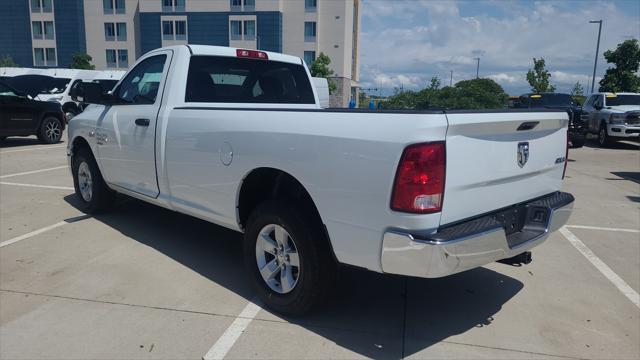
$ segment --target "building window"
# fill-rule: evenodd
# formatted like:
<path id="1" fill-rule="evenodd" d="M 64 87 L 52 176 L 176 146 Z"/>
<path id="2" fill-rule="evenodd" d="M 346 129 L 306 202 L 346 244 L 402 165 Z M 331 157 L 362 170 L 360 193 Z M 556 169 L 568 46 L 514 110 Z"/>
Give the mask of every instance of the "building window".
<path id="1" fill-rule="evenodd" d="M 173 40 L 174 38 L 173 26 L 173 22 L 171 21 L 162 21 L 162 29 L 163 39 L 166 40 Z"/>
<path id="2" fill-rule="evenodd" d="M 31 5 L 31 12 L 40 12 L 42 11 L 41 2 L 40 0 L 32 0 L 30 1 Z"/>
<path id="3" fill-rule="evenodd" d="M 230 0 L 230 3 L 231 11 L 254 11 L 255 9 L 255 0 Z"/>
<path id="4" fill-rule="evenodd" d="M 175 21 L 175 39 L 178 40 L 186 40 L 186 21 Z"/>
<path id="5" fill-rule="evenodd" d="M 44 38 L 47 39 L 53 39 L 55 38 L 54 29 L 54 23 L 51 21 L 45 21 L 44 24 Z"/>
<path id="6" fill-rule="evenodd" d="M 127 39 L 127 34 L 126 23 L 116 23 L 116 28 L 117 32 L 116 33 L 118 42 L 119 41 L 126 41 Z"/>
<path id="7" fill-rule="evenodd" d="M 116 13 L 120 14 L 124 14 L 125 12 L 125 0 L 115 0 L 115 7 Z"/>
<path id="8" fill-rule="evenodd" d="M 316 22 L 305 22 L 304 25 L 304 35 L 305 41 L 309 42 L 313 42 L 316 41 Z"/>
<path id="9" fill-rule="evenodd" d="M 32 21 L 32 31 L 33 39 L 42 39 L 43 37 L 43 33 L 42 22 L 38 21 L 34 21 L 33 23 Z"/>
<path id="10" fill-rule="evenodd" d="M 305 0 L 305 11 L 308 12 L 315 12 L 317 8 L 317 0 Z"/>
<path id="11" fill-rule="evenodd" d="M 244 36 L 244 40 L 255 40 L 256 36 L 255 20 L 248 20 L 243 22 L 244 24 L 244 33 L 243 31 Z"/>
<path id="12" fill-rule="evenodd" d="M 162 11 L 165 12 L 171 12 L 175 11 L 180 12 L 184 12 L 185 10 L 185 0 L 162 0 Z"/>
<path id="13" fill-rule="evenodd" d="M 108 41 L 114 41 L 115 39 L 115 31 L 114 24 L 112 23 L 105 23 L 104 26 L 105 36 L 105 40 Z"/>
<path id="14" fill-rule="evenodd" d="M 52 0 L 41 0 L 42 2 L 42 11 L 46 13 L 51 13 L 53 10 Z"/>
<path id="15" fill-rule="evenodd" d="M 103 0 L 103 9 L 105 14 L 113 14 L 114 10 L 113 0 Z"/>
<path id="16" fill-rule="evenodd" d="M 55 48 L 46 48 L 46 65 L 49 66 L 57 66 L 56 56 L 56 52 Z"/>
<path id="17" fill-rule="evenodd" d="M 304 51 L 304 60 L 307 65 L 311 66 L 315 60 L 316 56 L 316 52 L 314 51 Z"/>
<path id="18" fill-rule="evenodd" d="M 242 9 L 242 0 L 230 0 L 231 11 L 241 11 Z"/>
<path id="19" fill-rule="evenodd" d="M 117 67 L 116 51 L 112 49 L 107 49 L 106 52 L 106 59 L 107 67 L 109 68 L 113 68 Z"/>
<path id="20" fill-rule="evenodd" d="M 242 21 L 238 21 L 232 20 L 230 23 L 230 39 L 233 40 L 242 40 Z"/>
<path id="21" fill-rule="evenodd" d="M 256 20 L 230 20 L 230 40 L 244 40 L 251 41 L 256 40 Z"/>
<path id="22" fill-rule="evenodd" d="M 34 51 L 34 66 L 45 66 L 45 58 L 44 49 L 42 48 L 35 48 Z"/>
<path id="23" fill-rule="evenodd" d="M 128 68 L 128 50 L 124 49 L 122 49 L 117 51 L 118 55 L 118 66 L 121 68 Z"/>

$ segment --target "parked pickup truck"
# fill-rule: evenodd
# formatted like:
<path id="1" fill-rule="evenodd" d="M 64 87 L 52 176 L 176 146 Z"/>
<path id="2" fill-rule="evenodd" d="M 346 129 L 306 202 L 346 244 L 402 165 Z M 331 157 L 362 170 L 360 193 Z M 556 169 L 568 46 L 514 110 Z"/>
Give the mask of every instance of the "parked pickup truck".
<path id="1" fill-rule="evenodd" d="M 630 139 L 640 139 L 640 93 L 594 93 L 585 102 L 584 108 L 585 112 L 584 117 L 588 127 L 588 131 L 598 136 L 598 143 L 601 147 L 605 147 L 615 140 Z"/>
<path id="2" fill-rule="evenodd" d="M 118 192 L 244 233 L 244 261 L 261 300 L 269 307 L 285 314 L 302 314 L 322 301 L 335 281 L 337 264 L 348 264 L 378 272 L 428 278 L 445 276 L 525 253 L 565 223 L 571 211 L 573 196 L 560 190 L 566 164 L 568 119 L 566 111 L 375 111 L 320 108 L 309 72 L 300 58 L 277 53 L 210 46 L 186 45 L 155 49 L 142 57 L 108 95 L 97 84 L 83 83 L 72 96 L 91 105 L 69 123 L 68 155 L 77 195 L 86 213 L 106 210 Z"/>

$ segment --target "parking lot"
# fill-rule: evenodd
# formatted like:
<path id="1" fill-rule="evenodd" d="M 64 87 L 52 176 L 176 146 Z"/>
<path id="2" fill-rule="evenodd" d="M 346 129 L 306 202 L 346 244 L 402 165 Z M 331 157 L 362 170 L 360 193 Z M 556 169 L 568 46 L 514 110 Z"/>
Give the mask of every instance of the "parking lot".
<path id="1" fill-rule="evenodd" d="M 623 142 L 608 150 L 590 146 L 570 151 L 565 189 L 577 198 L 569 225 L 533 251 L 533 263 L 519 268 L 498 263 L 442 279 L 422 279 L 385 275 L 354 269 L 342 269 L 336 293 L 325 307 L 303 319 L 285 319 L 252 303 L 253 295 L 243 267 L 240 235 L 211 224 L 127 198 L 120 199 L 113 212 L 93 218 L 78 211 L 71 177 L 66 165 L 65 144 L 39 145 L 35 138 L 9 138 L 0 150 L 0 359 L 67 358 L 267 358 L 290 359 L 313 358 L 587 358 L 640 359 L 640 166 L 639 143 Z"/>

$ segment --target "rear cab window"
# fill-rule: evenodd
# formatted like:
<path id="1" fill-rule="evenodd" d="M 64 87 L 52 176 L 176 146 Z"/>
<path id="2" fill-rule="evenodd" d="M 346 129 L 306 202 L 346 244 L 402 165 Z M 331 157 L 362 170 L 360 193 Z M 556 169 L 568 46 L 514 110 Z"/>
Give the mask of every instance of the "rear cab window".
<path id="1" fill-rule="evenodd" d="M 301 65 L 284 62 L 272 61 L 257 59 L 198 55 L 191 57 L 188 73 L 185 96 L 185 102 L 238 103 L 271 103 L 294 104 L 314 104 L 315 100 L 311 84 L 304 67 Z"/>

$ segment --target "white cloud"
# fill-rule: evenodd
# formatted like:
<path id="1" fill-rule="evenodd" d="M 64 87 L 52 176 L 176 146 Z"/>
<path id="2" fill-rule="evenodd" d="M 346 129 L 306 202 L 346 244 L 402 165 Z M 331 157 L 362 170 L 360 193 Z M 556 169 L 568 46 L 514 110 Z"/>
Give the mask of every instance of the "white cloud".
<path id="1" fill-rule="evenodd" d="M 603 51 L 614 47 L 629 36 L 640 37 L 640 17 L 636 14 L 625 14 L 613 4 L 605 2 L 590 2 L 590 6 L 574 7 L 561 2 L 512 2 L 502 1 L 481 3 L 488 11 L 471 11 L 467 8 L 471 3 L 459 3 L 451 1 L 383 0 L 363 0 L 362 5 L 364 17 L 361 38 L 361 82 L 367 87 L 382 86 L 389 89 L 402 85 L 406 88 L 423 88 L 432 76 L 440 76 L 445 84 L 449 84 L 450 70 L 454 70 L 454 81 L 475 78 L 475 57 L 480 57 L 480 75 L 494 79 L 509 92 L 516 93 L 527 91 L 526 72 L 532 65 L 532 57 L 543 57 L 552 75 L 551 82 L 557 85 L 559 91 L 569 91 L 577 80 L 587 86 L 592 69 L 597 26 L 587 23 L 593 19 L 603 19 L 604 23 L 598 70 L 601 75 L 607 66 L 602 56 Z"/>

